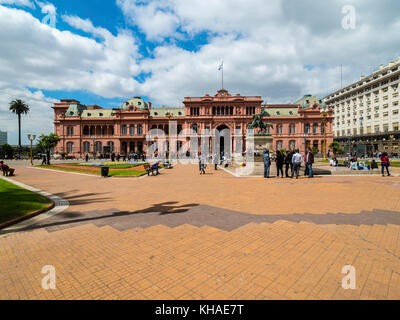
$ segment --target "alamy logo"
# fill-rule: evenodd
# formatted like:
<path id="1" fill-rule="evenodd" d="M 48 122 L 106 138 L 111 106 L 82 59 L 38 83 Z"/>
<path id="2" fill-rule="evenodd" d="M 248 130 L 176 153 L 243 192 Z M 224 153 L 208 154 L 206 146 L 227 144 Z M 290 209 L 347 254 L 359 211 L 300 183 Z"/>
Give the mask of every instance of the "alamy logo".
<path id="1" fill-rule="evenodd" d="M 342 274 L 346 274 L 346 275 L 342 280 L 342 288 L 346 290 L 353 289 L 351 290 L 355 290 L 356 288 L 356 271 L 354 267 L 350 265 L 345 265 L 342 269 Z"/>
<path id="2" fill-rule="evenodd" d="M 342 14 L 344 14 L 345 15 L 342 20 L 342 25 L 343 29 L 347 30 L 356 28 L 356 9 L 354 6 L 350 5 L 344 5 L 342 9 Z"/>
<path id="3" fill-rule="evenodd" d="M 43 267 L 41 273 L 45 275 L 42 280 L 42 288 L 45 290 L 55 290 L 56 288 L 56 272 L 55 267 L 50 265 L 47 265 Z"/>
<path id="4" fill-rule="evenodd" d="M 45 24 L 49 25 L 50 27 L 55 28 L 56 26 L 56 8 L 51 4 L 46 4 L 38 3 L 40 4 L 42 13 L 47 14 L 42 20 L 42 23 Z"/>

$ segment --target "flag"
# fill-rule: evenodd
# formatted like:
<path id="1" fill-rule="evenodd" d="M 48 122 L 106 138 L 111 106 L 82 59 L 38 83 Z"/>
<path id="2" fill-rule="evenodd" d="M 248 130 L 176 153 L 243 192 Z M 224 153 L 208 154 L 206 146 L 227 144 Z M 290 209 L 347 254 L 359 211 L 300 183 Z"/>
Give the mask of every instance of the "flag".
<path id="1" fill-rule="evenodd" d="M 223 68 L 223 63 L 222 61 L 221 65 L 220 65 L 218 70 L 221 71 Z"/>

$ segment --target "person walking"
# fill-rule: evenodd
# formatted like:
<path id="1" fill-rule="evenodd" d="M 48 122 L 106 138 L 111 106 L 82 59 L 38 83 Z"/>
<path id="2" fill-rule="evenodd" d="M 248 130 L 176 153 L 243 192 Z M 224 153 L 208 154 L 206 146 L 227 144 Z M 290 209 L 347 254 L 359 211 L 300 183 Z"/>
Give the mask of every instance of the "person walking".
<path id="1" fill-rule="evenodd" d="M 292 158 L 293 168 L 292 174 L 292 178 L 294 177 L 294 173 L 296 173 L 296 179 L 298 179 L 299 175 L 300 168 L 303 160 L 301 155 L 298 149 L 297 149 L 294 154 Z"/>
<path id="2" fill-rule="evenodd" d="M 85 159 L 86 162 L 88 162 L 89 158 L 88 154 L 86 154 Z"/>
<path id="3" fill-rule="evenodd" d="M 200 175 L 205 174 L 206 163 L 206 159 L 204 155 L 200 154 L 199 157 L 199 167 Z"/>
<path id="4" fill-rule="evenodd" d="M 218 166 L 219 160 L 218 155 L 216 152 L 213 156 L 212 162 L 214 165 L 216 171 L 218 170 Z"/>
<path id="5" fill-rule="evenodd" d="M 42 165 L 46 165 L 46 155 L 44 154 L 42 154 Z"/>
<path id="6" fill-rule="evenodd" d="M 380 157 L 381 163 L 382 176 L 384 177 L 385 176 L 384 172 L 386 167 L 387 175 L 387 176 L 391 176 L 389 169 L 390 163 L 388 155 L 386 152 L 383 152 Z"/>
<path id="7" fill-rule="evenodd" d="M 278 150 L 276 153 L 276 159 L 275 159 L 277 171 L 277 177 L 279 178 L 281 172 L 281 176 L 283 179 L 283 166 L 285 159 L 282 153 Z"/>
<path id="8" fill-rule="evenodd" d="M 292 178 L 293 172 L 293 167 L 292 158 L 295 150 L 291 149 L 287 153 L 285 159 L 285 176 L 288 178 Z M 289 175 L 289 167 L 291 171 L 291 175 Z"/>
<path id="9" fill-rule="evenodd" d="M 264 178 L 270 178 L 269 176 L 270 172 L 271 160 L 268 150 L 264 150 L 263 158 L 264 166 Z"/>
<path id="10" fill-rule="evenodd" d="M 312 166 L 314 162 L 314 156 L 310 148 L 308 148 L 305 158 L 305 165 L 307 166 L 308 170 L 308 176 L 309 178 L 313 178 L 313 171 Z"/>

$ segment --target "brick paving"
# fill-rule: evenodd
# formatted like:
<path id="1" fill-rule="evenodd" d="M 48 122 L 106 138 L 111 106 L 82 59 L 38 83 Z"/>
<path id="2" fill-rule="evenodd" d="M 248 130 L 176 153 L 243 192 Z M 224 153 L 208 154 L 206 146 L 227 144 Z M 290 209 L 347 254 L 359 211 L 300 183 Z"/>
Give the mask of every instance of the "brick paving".
<path id="1" fill-rule="evenodd" d="M 71 205 L 65 212 L 41 222 L 29 230 L 0 235 L 0 299 L 400 299 L 400 177 L 327 177 L 300 180 L 248 178 L 236 178 L 222 171 L 215 172 L 209 169 L 207 175 L 199 176 L 196 166 L 181 165 L 172 170 L 164 170 L 160 177 L 103 179 L 96 177 L 18 167 L 18 175 L 15 180 L 67 199 Z M 57 277 L 56 290 L 42 290 L 41 283 L 43 275 L 41 271 L 44 265 L 54 265 Z M 341 272 L 344 265 L 353 265 L 356 270 L 356 290 L 344 290 L 341 285 L 344 276 Z"/>

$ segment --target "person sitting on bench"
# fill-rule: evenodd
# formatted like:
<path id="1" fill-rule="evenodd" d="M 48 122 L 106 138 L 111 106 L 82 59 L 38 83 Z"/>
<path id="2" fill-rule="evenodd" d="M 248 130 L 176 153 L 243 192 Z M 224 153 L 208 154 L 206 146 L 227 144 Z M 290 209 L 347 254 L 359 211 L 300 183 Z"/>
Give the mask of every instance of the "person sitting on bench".
<path id="1" fill-rule="evenodd" d="M 3 161 L 0 161 L 0 167 L 3 173 L 3 176 L 13 176 L 15 171 L 15 169 L 9 168 L 6 164 L 5 165 Z"/>
<path id="2" fill-rule="evenodd" d="M 159 175 L 159 169 L 158 171 L 159 167 L 159 162 L 154 163 L 151 167 L 152 173 L 154 176 L 154 170 L 156 170 L 156 175 Z"/>

